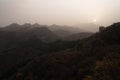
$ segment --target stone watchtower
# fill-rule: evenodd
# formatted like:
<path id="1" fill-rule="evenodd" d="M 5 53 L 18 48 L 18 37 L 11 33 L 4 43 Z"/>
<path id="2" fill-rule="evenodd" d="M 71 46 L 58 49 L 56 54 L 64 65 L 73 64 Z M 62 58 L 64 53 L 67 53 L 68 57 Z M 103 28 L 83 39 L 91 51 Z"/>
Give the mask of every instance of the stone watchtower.
<path id="1" fill-rule="evenodd" d="M 99 28 L 99 32 L 101 32 L 105 30 L 106 28 L 104 26 L 100 26 Z"/>

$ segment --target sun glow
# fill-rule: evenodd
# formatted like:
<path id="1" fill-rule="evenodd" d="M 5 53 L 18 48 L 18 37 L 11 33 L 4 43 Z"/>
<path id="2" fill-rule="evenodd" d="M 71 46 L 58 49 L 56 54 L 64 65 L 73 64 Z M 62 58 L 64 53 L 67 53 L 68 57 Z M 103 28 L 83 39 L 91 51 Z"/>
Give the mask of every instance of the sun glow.
<path id="1" fill-rule="evenodd" d="M 93 22 L 97 22 L 96 18 L 95 20 L 94 18 Z"/>
<path id="2" fill-rule="evenodd" d="M 0 0 L 0 18 L 1 16 L 0 22 L 0 26 L 1 26 L 15 22 L 20 23 L 36 23 L 36 22 L 41 24 L 45 24 L 52 25 L 50 24 L 68 25 L 73 25 L 81 23 L 94 23 L 98 24 L 107 25 L 111 24 L 111 23 L 120 21 L 120 0 Z"/>

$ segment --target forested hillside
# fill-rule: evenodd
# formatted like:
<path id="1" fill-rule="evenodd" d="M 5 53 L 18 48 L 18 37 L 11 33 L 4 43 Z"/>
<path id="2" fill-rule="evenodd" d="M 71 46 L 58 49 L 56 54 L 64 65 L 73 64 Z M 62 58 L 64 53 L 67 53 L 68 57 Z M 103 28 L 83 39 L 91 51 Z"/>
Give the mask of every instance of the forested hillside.
<path id="1" fill-rule="evenodd" d="M 120 23 L 115 23 L 112 25 L 107 27 L 103 27 L 103 29 L 96 33 L 86 38 L 78 40 L 72 41 L 65 41 L 60 39 L 47 43 L 46 42 L 41 39 L 43 38 L 38 37 L 38 32 L 41 34 L 40 28 L 35 29 L 35 31 L 33 27 L 31 34 L 31 27 L 29 31 L 27 27 L 27 32 L 25 30 L 25 34 L 23 33 L 25 29 L 24 29 L 21 34 L 21 30 L 17 32 L 16 31 L 16 30 L 12 31 L 7 28 L 8 29 L 1 29 L 0 32 L 0 61 L 0 80 L 120 80 L 120 28 Z M 51 33 L 52 34 L 57 35 L 52 32 L 47 30 L 50 30 L 45 28 L 41 30 L 46 30 Z"/>

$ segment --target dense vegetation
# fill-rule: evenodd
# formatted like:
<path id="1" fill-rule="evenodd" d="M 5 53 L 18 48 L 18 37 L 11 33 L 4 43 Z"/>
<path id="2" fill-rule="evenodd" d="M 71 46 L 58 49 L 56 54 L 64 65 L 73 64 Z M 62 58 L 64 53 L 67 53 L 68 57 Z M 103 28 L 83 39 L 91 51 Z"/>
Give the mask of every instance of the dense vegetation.
<path id="1" fill-rule="evenodd" d="M 21 32 L 17 33 L 17 38 L 14 31 L 10 32 L 2 29 L 0 32 L 1 41 L 0 52 L 0 80 L 28 80 L 120 80 L 120 29 L 120 23 L 116 23 L 112 25 L 107 27 L 103 30 L 98 32 L 87 38 L 81 40 L 71 41 L 66 41 L 58 40 L 53 42 L 47 43 L 43 42 L 40 37 L 34 35 L 30 35 L 29 30 L 25 36 L 21 36 Z M 52 34 L 54 33 L 49 32 Z M 26 37 L 26 36 L 27 36 L 27 40 Z"/>

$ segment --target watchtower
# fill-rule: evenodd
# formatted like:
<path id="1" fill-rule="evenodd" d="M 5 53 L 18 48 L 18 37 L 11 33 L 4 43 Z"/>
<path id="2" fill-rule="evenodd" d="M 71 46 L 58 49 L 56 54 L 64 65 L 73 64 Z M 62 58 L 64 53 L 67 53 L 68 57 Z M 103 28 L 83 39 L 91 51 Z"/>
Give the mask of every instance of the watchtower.
<path id="1" fill-rule="evenodd" d="M 101 32 L 105 30 L 106 28 L 104 26 L 100 26 L 99 28 L 99 32 Z"/>

